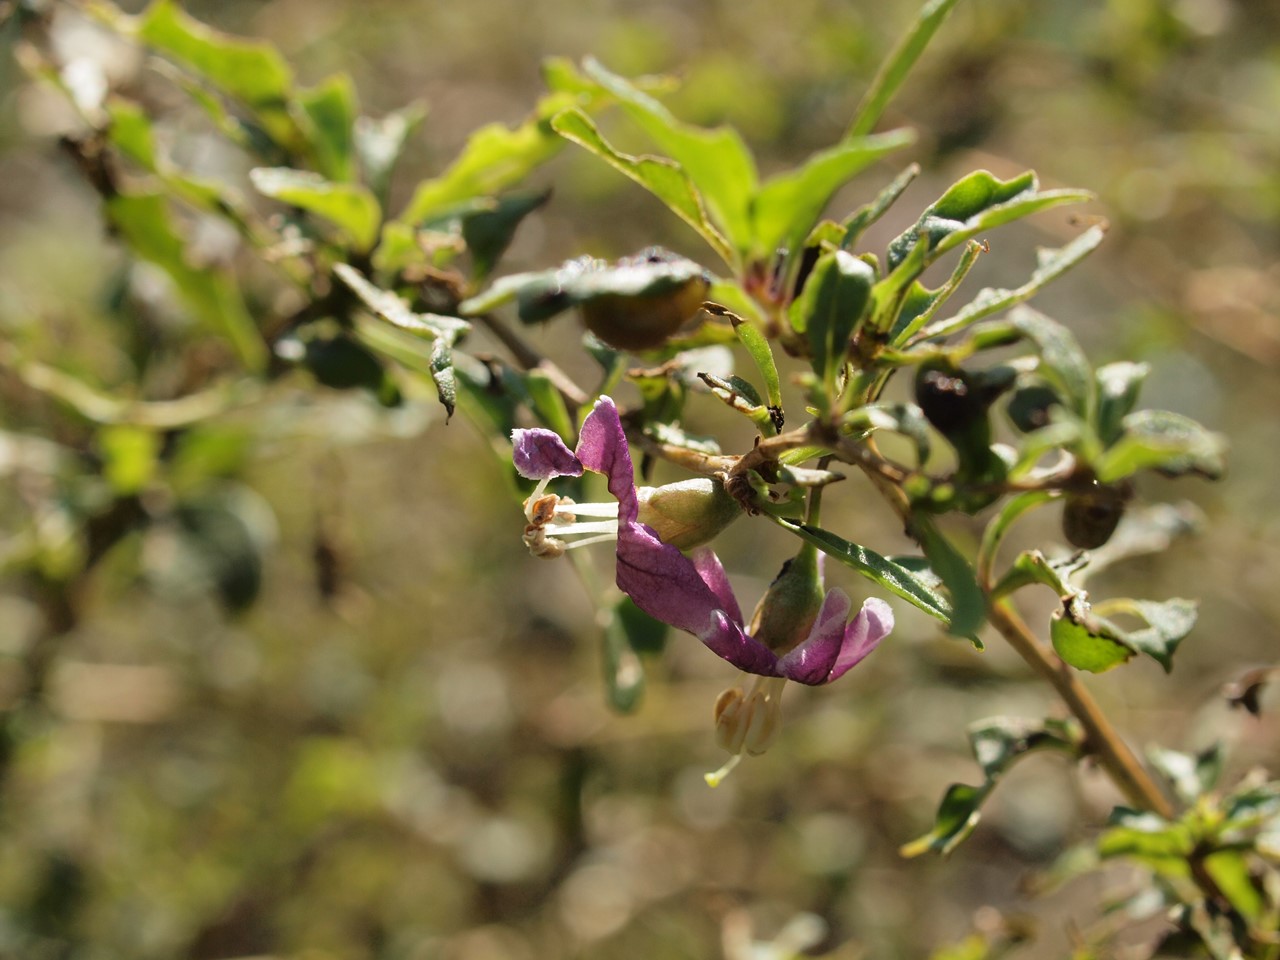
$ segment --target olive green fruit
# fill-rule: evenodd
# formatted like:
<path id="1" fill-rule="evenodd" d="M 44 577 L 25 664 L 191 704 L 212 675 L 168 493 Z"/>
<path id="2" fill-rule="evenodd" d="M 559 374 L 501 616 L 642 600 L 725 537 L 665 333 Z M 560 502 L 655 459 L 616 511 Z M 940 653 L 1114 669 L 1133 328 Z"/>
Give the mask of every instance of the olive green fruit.
<path id="1" fill-rule="evenodd" d="M 696 276 L 659 291 L 638 295 L 602 294 L 582 303 L 580 307 L 584 325 L 602 341 L 616 348 L 630 350 L 650 349 L 659 346 L 696 316 L 708 294 L 709 283 L 705 277 Z"/>
<path id="2" fill-rule="evenodd" d="M 1082 494 L 1070 494 L 1066 499 L 1062 516 L 1062 527 L 1064 536 L 1071 545 L 1081 549 L 1095 549 L 1102 546 L 1110 539 L 1124 515 L 1127 498 L 1125 491 L 1099 485 L 1097 490 Z"/>

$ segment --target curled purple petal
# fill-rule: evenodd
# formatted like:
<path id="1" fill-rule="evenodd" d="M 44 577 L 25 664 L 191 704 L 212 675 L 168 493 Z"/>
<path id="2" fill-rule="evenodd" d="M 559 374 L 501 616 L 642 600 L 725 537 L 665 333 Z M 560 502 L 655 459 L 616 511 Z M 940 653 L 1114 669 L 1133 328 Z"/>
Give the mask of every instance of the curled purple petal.
<path id="1" fill-rule="evenodd" d="M 716 610 L 711 615 L 710 624 L 697 634 L 703 643 L 716 654 L 744 672 L 762 676 L 779 676 L 779 662 L 777 656 L 764 644 L 747 634 L 739 624 L 732 621 L 724 610 Z"/>
<path id="2" fill-rule="evenodd" d="M 696 635 L 707 629 L 713 613 L 720 609 L 720 601 L 704 581 L 692 561 L 673 546 L 663 544 L 651 529 L 634 521 L 618 528 L 616 583 L 642 610 L 661 621 Z"/>
<path id="3" fill-rule="evenodd" d="M 619 501 L 619 523 L 624 526 L 635 521 L 638 514 L 638 506 L 633 467 L 625 435 L 616 406 L 610 397 L 602 396 L 597 400 L 594 408 L 584 421 L 577 449 L 577 455 L 583 466 L 592 471 L 605 474 L 609 491 Z"/>
<path id="4" fill-rule="evenodd" d="M 698 574 L 717 599 L 720 607 L 734 623 L 742 625 L 744 621 L 740 608 L 723 567 L 718 557 L 710 548 L 703 547 L 694 550 L 690 555 Z"/>
<path id="5" fill-rule="evenodd" d="M 539 480 L 565 476 L 580 476 L 583 471 L 583 465 L 557 434 L 550 430 L 542 428 L 518 429 L 512 431 L 513 461 L 518 473 L 525 478 Z"/>
<path id="6" fill-rule="evenodd" d="M 832 679 L 831 674 L 840 656 L 846 633 L 845 626 L 851 603 L 847 595 L 839 590 L 832 590 L 827 593 L 821 608 L 807 638 L 779 659 L 778 668 L 779 674 L 795 681 L 809 685 L 823 684 Z"/>
<path id="7" fill-rule="evenodd" d="M 870 598 L 864 602 L 860 611 L 845 631 L 843 645 L 827 682 L 837 679 L 871 653 L 894 628 L 894 615 L 889 604 L 878 598 Z"/>

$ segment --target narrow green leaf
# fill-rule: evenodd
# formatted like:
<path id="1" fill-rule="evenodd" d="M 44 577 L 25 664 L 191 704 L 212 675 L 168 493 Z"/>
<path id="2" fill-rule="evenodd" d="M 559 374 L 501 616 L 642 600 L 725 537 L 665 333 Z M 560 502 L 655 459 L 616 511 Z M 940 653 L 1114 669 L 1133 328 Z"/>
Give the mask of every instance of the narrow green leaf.
<path id="1" fill-rule="evenodd" d="M 794 251 L 798 249 L 837 190 L 864 169 L 883 157 L 914 142 L 914 132 L 905 129 L 844 141 L 812 156 L 801 166 L 776 176 L 765 182 L 751 203 L 753 251 L 758 258 L 768 259 L 780 249 Z"/>
<path id="2" fill-rule="evenodd" d="M 1195 755 L 1151 745 L 1146 748 L 1146 755 L 1152 766 L 1167 782 L 1181 801 L 1189 806 L 1194 805 L 1202 796 L 1213 788 L 1221 771 L 1223 756 L 1221 744 L 1215 744 L 1201 753 Z"/>
<path id="3" fill-rule="evenodd" d="M 901 434 L 912 441 L 916 449 L 917 463 L 922 467 L 929 458 L 931 445 L 930 429 L 922 410 L 914 404 L 898 403 L 877 403 L 858 407 L 842 416 L 840 423 L 841 427 L 860 431 L 886 430 Z"/>
<path id="4" fill-rule="evenodd" d="M 267 358 L 266 347 L 240 295 L 238 286 L 228 272 L 215 267 L 197 267 L 188 260 L 186 244 L 172 223 L 166 198 L 157 194 L 119 195 L 106 201 L 106 217 L 135 256 L 158 265 L 173 281 L 183 303 L 207 327 L 228 339 L 247 368 L 256 371 L 264 368 Z"/>
<path id="5" fill-rule="evenodd" d="M 250 171 L 250 179 L 256 189 L 264 195 L 309 212 L 337 226 L 342 236 L 361 252 L 369 250 L 377 239 L 382 210 L 372 192 L 360 184 L 334 182 L 311 172 L 284 168 L 255 168 Z"/>
<path id="6" fill-rule="evenodd" d="M 1099 839 L 1097 845 L 1101 857 L 1129 856 L 1142 861 L 1164 872 L 1172 865 L 1182 874 L 1187 873 L 1186 859 L 1195 844 L 1185 824 L 1171 822 L 1153 813 L 1141 812 L 1118 806 L 1112 813 L 1107 830 Z"/>
<path id="7" fill-rule="evenodd" d="M 872 269 L 865 262 L 843 250 L 835 250 L 820 257 L 800 295 L 788 309 L 793 330 L 807 336 L 814 372 L 830 386 L 846 359 L 851 337 L 869 304 L 874 276 Z"/>
<path id="8" fill-rule="evenodd" d="M 949 854 L 973 833 L 979 823 L 981 806 L 993 787 L 989 783 L 982 786 L 954 784 L 948 788 L 935 815 L 934 827 L 921 837 L 899 848 L 900 856 L 912 859 L 932 850 L 944 856 Z"/>
<path id="9" fill-rule="evenodd" d="M 1122 479 L 1144 469 L 1154 469 L 1173 476 L 1195 473 L 1213 480 L 1219 478 L 1225 470 L 1226 441 L 1223 437 L 1207 430 L 1194 420 L 1169 411 L 1143 410 L 1123 417 L 1121 437 L 1093 465 L 1100 483 L 1109 483 Z"/>
<path id="10" fill-rule="evenodd" d="M 891 323 L 877 322 L 877 329 L 889 328 L 891 345 L 898 347 L 907 344 L 916 333 L 928 325 L 942 305 L 946 303 L 968 274 L 984 249 L 977 241 L 969 240 L 949 279 L 937 289 L 928 289 L 917 281 L 913 282 L 902 299 L 895 315 L 890 317 Z"/>
<path id="11" fill-rule="evenodd" d="M 910 72 L 915 63 L 955 4 L 956 0 L 928 0 L 881 67 L 858 107 L 847 135 L 853 137 L 868 133 L 873 129 L 891 100 Z"/>
<path id="12" fill-rule="evenodd" d="M 936 527 L 931 518 L 918 512 L 912 519 L 912 525 L 919 537 L 932 569 L 942 580 L 950 595 L 952 612 L 947 632 L 962 637 L 973 637 L 985 621 L 986 601 L 969 562 Z"/>
<path id="13" fill-rule="evenodd" d="M 554 116 L 550 124 L 562 137 L 580 145 L 652 193 L 673 212 L 698 232 L 727 263 L 735 262 L 731 246 L 710 221 L 701 195 L 682 166 L 675 161 L 653 156 L 633 156 L 616 151 L 601 135 L 589 117 L 579 109 L 569 109 Z"/>
<path id="14" fill-rule="evenodd" d="M 698 376 L 714 395 L 732 409 L 743 414 L 753 421 L 765 435 L 771 435 L 775 432 L 769 410 L 753 385 L 739 377 L 735 376 L 724 378 L 702 371 Z"/>
<path id="15" fill-rule="evenodd" d="M 297 102 L 307 118 L 306 127 L 319 172 L 332 181 L 348 182 L 356 179 L 354 131 L 359 109 L 356 90 L 349 74 L 339 73 L 329 77 L 316 86 L 298 91 Z"/>
<path id="16" fill-rule="evenodd" d="M 731 321 L 735 335 L 748 353 L 764 381 L 768 406 L 776 428 L 781 430 L 783 419 L 780 378 L 770 344 L 756 326 L 719 304 L 709 303 L 705 309 L 714 316 L 727 316 Z"/>
<path id="17" fill-rule="evenodd" d="M 891 560 L 867 548 L 843 539 L 825 530 L 783 518 L 773 517 L 774 521 L 837 560 L 949 626 L 951 619 L 951 606 L 947 599 L 930 586 L 925 578 L 902 564 Z"/>
<path id="18" fill-rule="evenodd" d="M 411 311 L 401 298 L 389 291 L 383 290 L 370 282 L 358 271 L 349 265 L 340 263 L 333 266 L 333 273 L 353 291 L 370 311 L 397 327 L 419 335 L 443 340 L 451 344 L 470 329 L 470 324 L 458 318 L 432 314 L 421 314 Z"/>
<path id="19" fill-rule="evenodd" d="M 957 314 L 927 326 L 912 339 L 916 342 L 946 336 L 962 329 L 979 320 L 1029 299 L 1047 284 L 1074 266 L 1095 249 L 1105 237 L 1105 227 L 1094 225 L 1064 247 L 1057 249 L 1040 249 L 1037 254 L 1038 266 L 1027 283 L 1017 288 L 985 288 Z"/>
<path id="20" fill-rule="evenodd" d="M 921 171 L 919 164 L 913 163 L 906 168 L 885 188 L 881 191 L 873 201 L 860 207 L 844 221 L 845 234 L 841 245 L 848 250 L 852 250 L 863 232 L 880 219 L 897 200 L 910 184 L 917 178 Z"/>
<path id="21" fill-rule="evenodd" d="M 750 242 L 749 204 L 757 189 L 757 173 L 754 159 L 737 131 L 727 126 L 709 129 L 681 123 L 659 102 L 590 58 L 583 63 L 585 72 L 618 100 L 621 107 L 667 154 L 681 166 L 700 195 L 715 224 L 735 249 L 745 251 Z"/>

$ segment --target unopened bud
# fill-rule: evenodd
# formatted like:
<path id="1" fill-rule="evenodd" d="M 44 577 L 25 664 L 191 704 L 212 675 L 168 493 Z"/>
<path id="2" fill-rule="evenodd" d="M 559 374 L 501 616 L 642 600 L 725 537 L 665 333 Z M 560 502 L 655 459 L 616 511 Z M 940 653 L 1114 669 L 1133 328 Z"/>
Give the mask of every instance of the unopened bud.
<path id="1" fill-rule="evenodd" d="M 805 545 L 798 554 L 784 565 L 755 610 L 749 630 L 751 635 L 777 653 L 785 653 L 797 645 L 808 636 L 823 602 L 823 581 L 817 554 L 813 547 Z"/>
<path id="2" fill-rule="evenodd" d="M 719 482 L 705 478 L 696 478 L 658 487 L 641 487 L 637 492 L 639 503 L 639 520 L 653 528 L 663 542 L 684 551 L 709 542 L 743 512 Z"/>

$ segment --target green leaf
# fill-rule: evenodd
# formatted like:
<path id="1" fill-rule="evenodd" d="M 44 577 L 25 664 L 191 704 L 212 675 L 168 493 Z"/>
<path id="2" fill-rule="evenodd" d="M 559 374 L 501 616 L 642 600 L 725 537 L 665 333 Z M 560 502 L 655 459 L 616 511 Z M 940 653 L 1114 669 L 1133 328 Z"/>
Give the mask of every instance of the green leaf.
<path id="1" fill-rule="evenodd" d="M 1093 196 L 1085 191 L 1062 190 L 1039 192 L 1034 172 L 1029 171 L 1004 182 L 983 169 L 972 173 L 956 183 L 940 198 L 926 209 L 917 223 L 889 245 L 887 261 L 890 270 L 894 269 L 925 236 L 929 242 L 928 263 L 977 234 L 1052 206 L 1088 201 Z"/>
<path id="2" fill-rule="evenodd" d="M 287 168 L 255 168 L 250 171 L 250 179 L 256 189 L 264 195 L 314 214 L 337 226 L 345 239 L 354 244 L 358 252 L 368 251 L 377 239 L 382 210 L 372 192 L 360 184 L 332 182 L 315 173 Z"/>
<path id="3" fill-rule="evenodd" d="M 1225 470 L 1226 440 L 1187 417 L 1167 411 L 1142 410 L 1122 418 L 1122 436 L 1093 464 L 1098 480 L 1103 483 L 1112 483 L 1144 469 L 1154 469 L 1172 476 L 1194 473 L 1213 479 L 1219 478 Z"/>
<path id="4" fill-rule="evenodd" d="M 749 204 L 757 189 L 757 173 L 754 159 L 737 131 L 727 126 L 708 129 L 685 124 L 676 119 L 665 106 L 589 58 L 584 63 L 585 72 L 618 100 L 621 107 L 684 171 L 700 195 L 716 225 L 735 249 L 745 251 L 751 240 Z"/>
<path id="5" fill-rule="evenodd" d="M 901 563 L 893 561 L 867 548 L 843 539 L 825 530 L 783 518 L 770 517 L 779 525 L 812 544 L 825 553 L 946 624 L 951 623 L 951 607 L 947 599 L 929 585 L 927 579 Z"/>
<path id="6" fill-rule="evenodd" d="M 236 613 L 247 609 L 260 594 L 265 554 L 275 535 L 275 520 L 270 508 L 262 498 L 247 487 L 235 484 L 180 504 L 174 512 L 179 553 L 177 558 L 155 574 L 162 584 L 184 590 L 196 587 L 212 589 L 229 612 Z"/>
<path id="7" fill-rule="evenodd" d="M 354 130 L 359 110 L 356 91 L 351 77 L 344 72 L 331 76 L 316 86 L 298 92 L 297 101 L 308 120 L 308 137 L 311 141 L 319 172 L 330 180 L 347 182 L 356 180 Z"/>
<path id="8" fill-rule="evenodd" d="M 377 119 L 366 116 L 357 117 L 354 129 L 354 146 L 361 165 L 365 181 L 385 208 L 392 173 L 410 137 L 426 116 L 425 104 L 416 102 Z"/>
<path id="9" fill-rule="evenodd" d="M 614 298 L 637 301 L 644 299 L 656 300 L 683 293 L 694 283 L 705 283 L 706 275 L 702 267 L 690 260 L 655 250 L 652 255 L 625 259 L 616 264 L 585 257 L 569 261 L 552 270 L 509 275 L 494 282 L 487 291 L 460 304 L 459 312 L 469 315 L 484 313 L 512 300 L 516 301 L 519 318 L 526 323 L 538 323 L 549 319 L 576 305 L 590 304 L 594 301 L 618 302 Z"/>
<path id="10" fill-rule="evenodd" d="M 962 784 L 954 784 L 948 788 L 935 815 L 933 828 L 926 834 L 898 849 L 901 856 L 912 858 L 934 850 L 944 856 L 949 854 L 973 833 L 980 819 L 980 808 L 993 787 L 989 783 L 979 787 Z"/>
<path id="11" fill-rule="evenodd" d="M 1074 266 L 1095 249 L 1105 237 L 1105 227 L 1099 225 L 1090 228 L 1064 247 L 1056 249 L 1038 249 L 1037 254 L 1037 268 L 1027 283 L 1017 288 L 985 288 L 957 314 L 932 324 L 913 337 L 913 341 L 934 339 L 954 333 L 981 319 L 1009 308 L 1032 297 L 1047 284 Z"/>
<path id="12" fill-rule="evenodd" d="M 436 387 L 438 400 L 446 409 L 446 423 L 451 419 L 456 407 L 456 384 L 450 343 L 446 338 L 437 337 L 433 345 L 430 360 L 430 374 Z"/>
<path id="13" fill-rule="evenodd" d="M 841 245 L 848 250 L 852 250 L 863 232 L 880 219 L 897 200 L 905 190 L 919 175 L 921 171 L 919 164 L 913 163 L 906 168 L 885 188 L 881 191 L 873 201 L 860 207 L 844 221 L 845 234 Z"/>
<path id="14" fill-rule="evenodd" d="M 952 635 L 970 638 L 981 649 L 981 644 L 974 635 L 985 621 L 986 601 L 969 562 L 937 528 L 927 515 L 918 512 L 912 519 L 912 525 L 920 540 L 932 569 L 941 579 L 950 594 L 952 611 L 948 631 Z"/>
<path id="15" fill-rule="evenodd" d="M 156 171 L 159 162 L 150 118 L 139 104 L 116 97 L 106 103 L 110 120 L 109 134 L 113 143 L 124 153 L 148 171 Z"/>
<path id="16" fill-rule="evenodd" d="M 908 75 L 917 60 L 957 0 L 928 0 L 881 67 L 858 107 L 847 136 L 853 137 L 869 133 L 875 126 L 888 104 Z"/>
<path id="17" fill-rule="evenodd" d="M 931 445 L 930 431 L 922 410 L 914 404 L 898 403 L 877 403 L 858 407 L 842 416 L 840 422 L 841 428 L 859 431 L 886 430 L 901 434 L 911 440 L 915 446 L 918 465 L 922 467 L 929 458 Z"/>
<path id="18" fill-rule="evenodd" d="M 140 40 L 171 57 L 188 70 L 251 108 L 259 120 L 277 142 L 286 146 L 296 145 L 297 129 L 287 112 L 287 104 L 292 94 L 293 76 L 289 65 L 273 46 L 263 41 L 235 37 L 213 29 L 186 14 L 174 0 L 155 0 L 135 22 L 134 31 Z"/>
<path id="19" fill-rule="evenodd" d="M 836 191 L 865 168 L 885 156 L 914 142 L 914 132 L 905 129 L 845 141 L 813 155 L 801 166 L 776 176 L 765 182 L 751 203 L 752 249 L 756 257 L 768 260 L 780 249 L 791 251 L 798 250 Z"/>
<path id="20" fill-rule="evenodd" d="M 701 195 L 682 166 L 675 161 L 653 156 L 633 156 L 616 151 L 600 134 L 591 119 L 576 107 L 560 113 L 552 118 L 551 125 L 562 137 L 578 144 L 651 192 L 673 212 L 698 232 L 726 263 L 734 263 L 734 254 L 730 245 L 709 218 Z"/>
<path id="21" fill-rule="evenodd" d="M 247 369 L 258 371 L 265 368 L 267 357 L 266 347 L 240 295 L 238 286 L 228 272 L 215 267 L 198 267 L 189 262 L 185 242 L 172 223 L 166 198 L 157 194 L 117 194 L 106 201 L 106 217 L 133 254 L 160 267 L 172 280 L 183 303 L 206 327 L 227 337 Z"/>
<path id="22" fill-rule="evenodd" d="M 1045 719 L 1037 721 L 1013 717 L 995 717 L 976 722 L 969 727 L 968 735 L 974 756 L 989 781 L 995 781 L 1016 761 L 1034 751 L 1048 749 L 1060 751 L 1074 756 L 1079 755 L 1084 745 L 1084 734 L 1078 723 L 1072 720 Z"/>
<path id="23" fill-rule="evenodd" d="M 780 378 L 769 342 L 753 324 L 734 314 L 729 314 L 736 337 L 747 351 L 765 383 L 767 403 L 775 429 L 780 430 L 784 424 Z M 718 312 L 711 308 L 712 313 Z"/>
<path id="24" fill-rule="evenodd" d="M 451 344 L 470 329 L 470 324 L 458 318 L 432 314 L 415 313 L 394 293 L 383 290 L 371 283 L 358 271 L 346 264 L 334 264 L 333 273 L 353 291 L 370 311 L 397 327 L 419 335 L 444 340 Z"/>
<path id="25" fill-rule="evenodd" d="M 1123 418 L 1133 410 L 1142 384 L 1151 369 L 1147 364 L 1121 361 L 1099 367 L 1095 372 L 1097 389 L 1096 410 L 1096 432 L 1104 447 L 1113 444 L 1123 432 Z"/>
<path id="26" fill-rule="evenodd" d="M 494 201 L 489 209 L 465 215 L 461 222 L 462 235 L 472 256 L 474 280 L 480 281 L 490 274 L 508 247 L 516 230 L 525 217 L 545 204 L 551 195 L 549 189 L 535 193 L 512 194 Z"/>
<path id="27" fill-rule="evenodd" d="M 555 155 L 563 143 L 551 130 L 548 119 L 553 112 L 574 102 L 574 98 L 554 94 L 542 100 L 533 116 L 514 128 L 495 123 L 480 128 L 473 133 L 460 154 L 442 174 L 419 184 L 406 208 L 396 219 L 415 226 L 464 202 L 497 193 L 524 179 L 532 170 Z"/>
<path id="28" fill-rule="evenodd" d="M 731 376 L 726 379 L 706 372 L 702 372 L 697 375 L 714 395 L 732 409 L 743 414 L 753 421 L 762 432 L 768 435 L 774 432 L 773 425 L 769 410 L 753 385 L 737 376 Z"/>
<path id="29" fill-rule="evenodd" d="M 902 346 L 930 322 L 942 305 L 946 303 L 973 267 L 984 248 L 978 242 L 970 240 L 947 281 L 935 290 L 927 288 L 917 281 L 913 282 L 897 304 L 896 317 L 892 314 L 876 322 L 877 329 L 889 328 L 890 344 L 894 346 Z M 876 285 L 887 284 L 888 278 Z"/>
<path id="30" fill-rule="evenodd" d="M 1028 306 L 1018 306 L 1010 313 L 1009 322 L 1023 337 L 1034 343 L 1041 360 L 1039 371 L 1051 385 L 1057 388 L 1060 395 L 1071 401 L 1072 407 L 1078 416 L 1089 421 L 1094 388 L 1091 365 L 1075 338 L 1064 326 Z"/>
<path id="31" fill-rule="evenodd" d="M 305 342 L 304 364 L 321 384 L 332 389 L 344 390 L 363 388 L 377 395 L 382 392 L 385 374 L 384 366 L 373 353 L 344 333 L 331 335 L 315 336 Z"/>
<path id="32" fill-rule="evenodd" d="M 534 409 L 545 425 L 562 437 L 571 437 L 577 432 L 563 396 L 546 372 L 537 367 L 524 374 L 526 387 Z"/>
<path id="33" fill-rule="evenodd" d="M 836 250 L 820 256 L 800 296 L 789 308 L 789 315 L 793 329 L 799 334 L 807 334 L 814 372 L 826 381 L 829 389 L 845 361 L 852 335 L 868 306 L 874 277 L 873 269 L 863 261 L 843 250 Z"/>
<path id="34" fill-rule="evenodd" d="M 1177 647 L 1189 634 L 1195 625 L 1198 613 L 1198 601 L 1176 598 L 1161 602 L 1121 598 L 1108 600 L 1094 606 L 1098 614 L 1110 617 L 1116 613 L 1131 614 L 1144 620 L 1149 626 L 1138 630 L 1118 630 L 1124 643 L 1131 648 L 1152 657 L 1169 673 L 1172 669 L 1172 659 Z"/>
<path id="35" fill-rule="evenodd" d="M 1064 662 L 1077 669 L 1095 673 L 1104 672 L 1131 659 L 1135 652 L 1121 640 L 1118 629 L 1093 615 L 1087 602 L 1078 594 L 1064 603 L 1063 607 L 1054 613 L 1050 627 L 1051 639 L 1055 650 Z"/>
<path id="36" fill-rule="evenodd" d="M 1176 875 L 1183 875 L 1187 872 L 1186 859 L 1192 852 L 1194 842 L 1187 827 L 1180 823 L 1171 822 L 1153 813 L 1141 812 L 1118 806 L 1110 817 L 1109 828 L 1098 840 L 1098 852 L 1103 857 L 1127 856 L 1135 858 L 1164 873 L 1171 871 Z"/>

